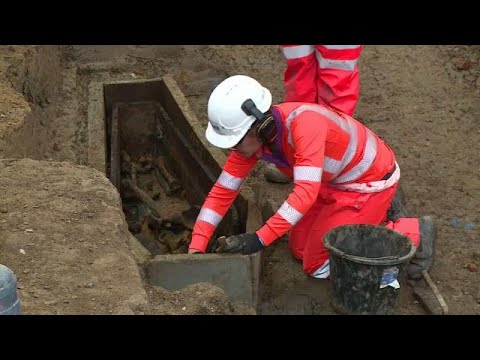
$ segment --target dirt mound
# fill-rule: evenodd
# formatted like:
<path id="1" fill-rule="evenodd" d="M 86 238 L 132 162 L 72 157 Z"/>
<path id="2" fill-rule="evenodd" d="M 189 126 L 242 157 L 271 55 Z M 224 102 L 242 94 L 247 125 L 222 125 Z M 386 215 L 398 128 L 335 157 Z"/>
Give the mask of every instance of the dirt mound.
<path id="1" fill-rule="evenodd" d="M 37 159 L 52 157 L 54 153 L 61 156 L 60 146 L 54 139 L 58 134 L 62 134 L 64 128 L 71 128 L 64 116 L 58 123 L 54 121 L 59 111 L 55 103 L 61 90 L 61 85 L 65 76 L 63 69 L 63 46 L 5 46 L 0 48 L 0 155 L 13 158 L 26 157 Z M 65 109 L 65 101 L 60 108 Z M 65 110 L 61 110 L 61 114 L 65 116 Z"/>
<path id="2" fill-rule="evenodd" d="M 68 163 L 37 161 L 28 159 L 18 160 L 0 159 L 0 262 L 11 268 L 17 275 L 23 314 L 79 314 L 140 313 L 146 310 L 147 301 L 138 268 L 127 245 L 128 231 L 120 205 L 120 199 L 117 191 L 104 175 L 93 169 Z"/>
<path id="3" fill-rule="evenodd" d="M 151 287 L 147 290 L 150 306 L 150 313 L 158 315 L 255 315 L 256 313 L 252 307 L 248 305 L 232 303 L 222 289 L 207 283 L 197 283 L 189 286 L 181 290 L 173 291 L 168 291 L 160 287 Z"/>

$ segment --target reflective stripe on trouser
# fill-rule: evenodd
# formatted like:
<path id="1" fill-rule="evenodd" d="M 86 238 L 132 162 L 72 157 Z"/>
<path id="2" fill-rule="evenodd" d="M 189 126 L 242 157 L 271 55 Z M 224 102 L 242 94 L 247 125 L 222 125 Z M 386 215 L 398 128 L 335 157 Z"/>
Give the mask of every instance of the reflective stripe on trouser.
<path id="1" fill-rule="evenodd" d="M 294 57 L 290 55 L 293 50 L 284 46 L 284 53 L 287 65 L 284 76 L 285 92 L 284 102 L 302 102 L 317 103 L 331 106 L 352 116 L 358 101 L 359 93 L 360 80 L 358 68 L 355 64 L 351 70 L 351 66 L 336 66 L 337 63 L 343 64 L 338 58 L 343 52 L 349 58 L 345 60 L 346 65 L 355 63 L 356 59 L 350 59 L 352 50 L 348 48 L 343 49 L 330 48 L 320 45 L 315 45 L 315 52 L 302 54 L 304 56 L 298 57 Z M 321 67 L 318 58 L 323 59 Z M 361 49 L 355 51 L 359 55 Z M 327 65 L 331 63 L 331 68 Z"/>
<path id="2" fill-rule="evenodd" d="M 317 103 L 317 87 L 316 80 L 318 65 L 312 46 L 310 51 L 300 54 L 303 56 L 290 56 L 295 49 L 301 50 L 307 45 L 301 45 L 294 47 L 282 47 L 283 49 L 287 67 L 286 67 L 284 75 L 285 96 L 284 101 L 287 102 L 300 102 Z"/>
<path id="3" fill-rule="evenodd" d="M 338 60 L 332 60 L 332 65 L 328 67 L 329 59 L 334 57 L 333 53 L 338 53 L 339 50 L 323 48 L 321 54 L 319 48 L 322 46 L 317 44 L 315 54 L 319 65 L 317 70 L 316 83 L 318 98 L 317 103 L 331 106 L 347 114 L 352 116 L 358 101 L 360 85 L 360 79 L 358 67 L 355 63 L 357 59 L 351 60 L 346 60 L 345 63 L 353 66 L 340 67 L 342 66 L 335 66 L 336 62 L 343 63 Z M 325 63 L 321 67 L 319 63 Z"/>
<path id="4" fill-rule="evenodd" d="M 292 229 L 289 240 L 289 248 L 295 257 L 303 261 L 303 269 L 308 275 L 324 278 L 328 277 L 329 272 L 327 268 L 329 256 L 329 252 L 323 247 L 323 238 L 326 233 L 335 227 L 347 224 L 367 224 L 378 225 L 383 223 L 386 219 L 386 214 L 397 188 L 398 184 L 378 193 L 360 193 L 338 190 L 327 184 L 323 184 L 316 202 L 309 211 Z M 410 218 L 400 219 L 394 223 L 389 222 L 385 227 L 401 232 L 410 238 L 416 246 L 419 241 L 419 226 L 418 219 Z"/>

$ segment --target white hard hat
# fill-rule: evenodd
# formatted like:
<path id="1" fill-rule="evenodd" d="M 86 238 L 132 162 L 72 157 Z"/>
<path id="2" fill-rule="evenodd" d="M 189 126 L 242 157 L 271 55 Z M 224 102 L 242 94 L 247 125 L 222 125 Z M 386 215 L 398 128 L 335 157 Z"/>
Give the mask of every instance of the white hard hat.
<path id="1" fill-rule="evenodd" d="M 242 105 L 246 100 L 251 99 L 259 110 L 263 113 L 268 111 L 272 102 L 272 97 L 270 91 L 262 86 L 259 82 L 250 77 L 242 75 L 235 75 L 226 79 L 215 88 L 210 96 L 208 103 L 208 116 L 209 122 L 206 131 L 206 137 L 209 142 L 215 146 L 226 149 L 233 147 L 242 139 L 255 121 L 255 116 L 246 114 L 242 109 Z"/>

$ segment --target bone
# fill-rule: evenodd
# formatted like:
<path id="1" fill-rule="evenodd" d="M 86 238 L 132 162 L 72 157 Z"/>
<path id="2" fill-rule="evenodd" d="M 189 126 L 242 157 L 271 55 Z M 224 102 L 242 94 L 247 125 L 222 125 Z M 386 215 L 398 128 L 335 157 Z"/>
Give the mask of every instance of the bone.
<path id="1" fill-rule="evenodd" d="M 127 179 L 123 179 L 121 184 L 131 191 L 132 191 L 135 196 L 146 205 L 154 212 L 154 215 L 161 219 L 163 218 L 163 213 L 161 207 L 147 194 L 142 190 L 131 180 Z"/>
<path id="2" fill-rule="evenodd" d="M 165 179 L 170 189 L 170 193 L 174 193 L 182 188 L 179 182 L 168 170 L 165 165 L 165 160 L 163 156 L 158 156 L 153 159 L 153 165 L 158 169 L 160 173 Z"/>

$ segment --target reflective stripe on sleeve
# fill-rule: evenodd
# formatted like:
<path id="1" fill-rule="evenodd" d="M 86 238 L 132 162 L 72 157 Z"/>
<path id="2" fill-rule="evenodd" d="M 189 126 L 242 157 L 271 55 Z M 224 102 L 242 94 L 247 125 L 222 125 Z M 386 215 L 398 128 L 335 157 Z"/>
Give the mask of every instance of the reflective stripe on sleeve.
<path id="1" fill-rule="evenodd" d="M 208 223 L 215 227 L 217 227 L 223 218 L 224 217 L 213 210 L 208 208 L 202 208 L 197 218 L 197 221 L 203 221 Z"/>
<path id="2" fill-rule="evenodd" d="M 294 225 L 303 217 L 303 215 L 293 207 L 285 201 L 279 209 L 277 213 L 281 216 L 289 223 L 293 226 Z"/>
<path id="3" fill-rule="evenodd" d="M 322 172 L 322 168 L 320 167 L 304 166 L 295 166 L 293 169 L 294 177 L 294 181 L 303 181 L 320 182 L 321 180 Z"/>
<path id="4" fill-rule="evenodd" d="M 222 186 L 226 188 L 234 191 L 239 190 L 244 180 L 243 178 L 236 177 L 232 175 L 224 170 L 223 170 L 218 179 L 217 178 L 217 183 Z"/>

